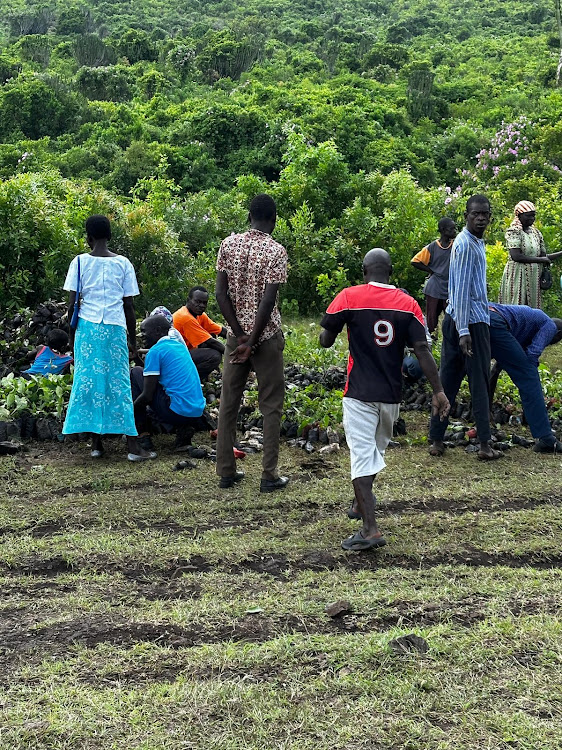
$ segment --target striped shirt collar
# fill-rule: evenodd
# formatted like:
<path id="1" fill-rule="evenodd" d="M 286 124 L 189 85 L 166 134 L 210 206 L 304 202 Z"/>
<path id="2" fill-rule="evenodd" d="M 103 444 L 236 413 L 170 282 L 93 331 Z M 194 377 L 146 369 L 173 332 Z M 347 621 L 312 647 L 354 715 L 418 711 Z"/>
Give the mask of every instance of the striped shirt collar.
<path id="1" fill-rule="evenodd" d="M 484 238 L 479 238 L 470 232 L 466 226 L 464 228 L 464 232 L 466 232 L 469 236 L 471 238 L 478 242 L 484 242 Z"/>

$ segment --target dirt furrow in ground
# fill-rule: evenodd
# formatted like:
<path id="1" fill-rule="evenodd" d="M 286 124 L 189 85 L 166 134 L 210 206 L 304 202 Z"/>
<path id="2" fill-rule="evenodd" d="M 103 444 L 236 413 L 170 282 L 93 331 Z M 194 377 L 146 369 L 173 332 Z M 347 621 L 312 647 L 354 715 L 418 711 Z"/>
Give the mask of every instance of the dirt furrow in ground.
<path id="1" fill-rule="evenodd" d="M 184 559 L 174 559 L 159 565 L 144 564 L 133 560 L 116 561 L 100 555 L 91 557 L 86 561 L 72 562 L 59 555 L 48 557 L 31 556 L 14 565 L 2 564 L 0 568 L 6 575 L 13 576 L 17 575 L 50 577 L 70 573 L 78 574 L 82 572 L 120 574 L 128 578 L 150 580 L 157 578 L 174 579 L 187 574 L 221 572 L 237 575 L 243 572 L 255 572 L 284 580 L 290 579 L 297 571 L 346 569 L 356 571 L 398 568 L 415 569 L 429 569 L 444 565 L 463 565 L 471 567 L 488 567 L 503 566 L 513 568 L 562 569 L 562 555 L 536 552 L 517 554 L 506 552 L 489 552 L 471 547 L 458 552 L 413 556 L 370 553 L 354 553 L 344 556 L 336 556 L 324 550 L 311 552 L 303 556 L 289 558 L 283 554 L 256 554 L 246 559 L 235 562 L 210 560 L 198 555 Z"/>
<path id="2" fill-rule="evenodd" d="M 87 616 L 42 627 L 35 627 L 25 620 L 23 608 L 0 611 L 0 675 L 15 666 L 39 662 L 50 656 L 62 659 L 72 645 L 93 648 L 102 643 L 126 649 L 140 643 L 151 643 L 174 650 L 230 641 L 263 643 L 281 636 L 293 634 L 313 635 L 322 634 L 382 632 L 394 628 L 428 627 L 446 622 L 463 627 L 471 627 L 494 614 L 487 595 L 470 595 L 458 600 L 435 602 L 397 601 L 380 611 L 361 612 L 350 610 L 335 618 L 289 615 L 277 617 L 260 614 L 245 615 L 236 622 L 225 624 L 199 623 L 188 626 L 181 626 L 171 623 L 131 622 L 115 616 L 109 617 L 105 614 Z M 515 600 L 506 603 L 502 616 L 511 617 L 546 611 L 555 617 L 562 608 L 561 603 L 531 598 L 527 600 Z"/>
<path id="3" fill-rule="evenodd" d="M 15 525 L 0 527 L 0 536 L 27 534 L 36 538 L 43 538 L 63 533 L 95 529 L 107 531 L 114 530 L 123 531 L 132 530 L 153 531 L 170 534 L 183 534 L 195 536 L 213 529 L 238 528 L 244 533 L 261 527 L 273 518 L 275 511 L 268 513 L 264 511 L 250 511 L 244 518 L 220 519 L 207 520 L 196 523 L 184 524 L 169 517 L 158 520 L 132 517 L 109 523 L 100 523 L 99 518 L 82 518 L 78 521 L 71 518 L 63 518 L 41 521 L 31 521 L 19 526 Z M 487 497 L 477 498 L 469 502 L 463 499 L 429 498 L 431 499 L 413 498 L 409 500 L 381 502 L 376 509 L 380 516 L 402 515 L 412 513 L 445 513 L 451 515 L 459 515 L 478 512 L 491 513 L 509 511 L 529 510 L 546 505 L 558 506 L 562 501 L 562 494 L 548 493 L 535 498 L 495 498 Z M 302 501 L 294 503 L 295 507 L 306 505 L 308 511 L 302 518 L 300 524 L 312 522 L 338 514 L 338 505 Z"/>
<path id="4" fill-rule="evenodd" d="M 44 538 L 60 534 L 94 530 L 106 532 L 117 531 L 152 531 L 174 535 L 183 534 L 194 537 L 209 530 L 229 528 L 239 528 L 242 533 L 255 530 L 261 526 L 261 522 L 243 521 L 238 519 L 230 520 L 216 520 L 212 522 L 201 522 L 200 524 L 184 525 L 170 518 L 159 520 L 130 517 L 113 522 L 100 524 L 99 519 L 89 518 L 83 518 L 76 520 L 70 518 L 45 521 L 30 522 L 22 526 L 8 526 L 0 527 L 0 536 L 19 535 L 25 534 L 35 538 Z"/>

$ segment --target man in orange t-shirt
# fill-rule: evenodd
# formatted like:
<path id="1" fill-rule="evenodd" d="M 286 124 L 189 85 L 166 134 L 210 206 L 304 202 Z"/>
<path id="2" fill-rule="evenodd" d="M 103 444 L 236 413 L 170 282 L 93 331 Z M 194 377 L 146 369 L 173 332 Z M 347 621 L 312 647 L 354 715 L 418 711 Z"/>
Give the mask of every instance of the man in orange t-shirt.
<path id="1" fill-rule="evenodd" d="M 208 290 L 201 286 L 191 288 L 185 305 L 173 314 L 173 324 L 175 329 L 180 332 L 189 350 L 202 382 L 213 370 L 219 368 L 225 348 L 223 344 L 216 339 L 218 335 L 226 337 L 226 329 L 209 318 L 205 313 L 208 303 L 209 295 Z"/>

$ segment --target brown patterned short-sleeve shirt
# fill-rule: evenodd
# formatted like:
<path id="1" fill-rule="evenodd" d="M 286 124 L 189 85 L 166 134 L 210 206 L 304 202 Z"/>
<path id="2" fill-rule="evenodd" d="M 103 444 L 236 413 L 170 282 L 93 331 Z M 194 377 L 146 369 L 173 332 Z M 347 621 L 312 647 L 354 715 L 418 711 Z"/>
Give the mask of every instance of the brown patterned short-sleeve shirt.
<path id="1" fill-rule="evenodd" d="M 250 334 L 253 328 L 258 308 L 265 291 L 266 285 L 284 283 L 287 279 L 287 253 L 284 247 L 278 243 L 268 234 L 255 229 L 251 229 L 244 233 L 231 235 L 222 241 L 217 260 L 217 270 L 227 273 L 229 294 L 238 320 L 245 333 Z M 272 337 L 280 328 L 281 322 L 277 301 L 269 320 L 259 340 L 260 343 Z"/>

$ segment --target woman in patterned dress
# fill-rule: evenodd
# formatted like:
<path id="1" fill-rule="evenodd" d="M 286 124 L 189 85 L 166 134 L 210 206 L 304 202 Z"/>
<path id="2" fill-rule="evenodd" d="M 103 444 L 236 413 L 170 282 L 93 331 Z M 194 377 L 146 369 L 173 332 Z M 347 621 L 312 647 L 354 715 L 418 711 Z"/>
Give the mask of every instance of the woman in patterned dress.
<path id="1" fill-rule="evenodd" d="M 536 217 L 536 207 L 531 201 L 520 201 L 514 209 L 514 218 L 505 235 L 506 239 L 506 246 L 510 255 L 503 274 L 498 301 L 503 304 L 518 305 L 525 305 L 541 309 L 541 298 L 540 279 L 543 268 L 550 266 L 552 260 L 560 256 L 562 252 L 548 255 L 542 234 L 534 225 Z"/>
<path id="2" fill-rule="evenodd" d="M 81 254 L 72 260 L 63 289 L 70 292 L 68 313 L 71 319 L 77 293 L 80 297 L 79 319 L 76 331 L 71 331 L 71 344 L 74 349 L 75 368 L 72 391 L 63 430 L 64 434 L 92 432 L 92 458 L 101 458 L 104 453 L 102 434 L 123 434 L 127 436 L 128 457 L 129 461 L 140 461 L 156 457 L 156 453 L 143 450 L 137 440 L 130 379 L 129 348 L 133 357 L 137 355 L 136 344 L 136 325 L 133 297 L 139 294 L 134 268 L 128 259 L 110 251 L 106 245 L 111 238 L 110 222 L 106 216 L 95 215 L 88 218 L 86 225 L 87 240 L 92 252 Z"/>

